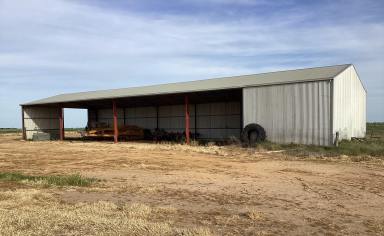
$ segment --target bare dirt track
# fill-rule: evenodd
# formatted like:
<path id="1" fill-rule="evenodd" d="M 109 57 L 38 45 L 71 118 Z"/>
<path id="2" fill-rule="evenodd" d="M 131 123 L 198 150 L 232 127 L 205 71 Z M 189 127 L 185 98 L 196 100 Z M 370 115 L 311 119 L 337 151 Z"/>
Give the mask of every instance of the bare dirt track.
<path id="1" fill-rule="evenodd" d="M 278 234 L 297 235 L 384 235 L 384 165 L 380 158 L 374 161 L 360 162 L 352 162 L 346 157 L 338 158 L 305 160 L 285 155 L 279 152 L 263 152 L 235 147 L 191 147 L 183 145 L 153 144 L 132 142 L 124 143 L 71 141 L 37 142 L 21 141 L 17 134 L 0 135 L 0 172 L 19 172 L 36 175 L 60 175 L 78 173 L 103 180 L 90 187 L 66 188 L 45 188 L 28 184 L 14 184 L 0 181 L 1 192 L 23 189 L 37 189 L 42 192 L 51 194 L 63 204 L 67 206 L 80 203 L 97 203 L 101 201 L 116 204 L 141 204 L 156 209 L 174 209 L 150 215 L 148 222 L 166 222 L 172 227 L 204 230 L 194 231 L 190 234 L 235 235 L 274 235 Z M 60 234 L 77 234 L 72 229 Z"/>

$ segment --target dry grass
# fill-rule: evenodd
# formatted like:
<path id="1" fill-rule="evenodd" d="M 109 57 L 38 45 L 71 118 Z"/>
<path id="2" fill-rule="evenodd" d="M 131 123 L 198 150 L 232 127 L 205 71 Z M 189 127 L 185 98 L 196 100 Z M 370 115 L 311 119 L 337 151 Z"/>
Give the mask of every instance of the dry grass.
<path id="1" fill-rule="evenodd" d="M 255 221 L 262 220 L 265 218 L 265 217 L 263 213 L 255 209 L 251 209 L 253 208 L 249 209 L 248 208 L 248 212 L 247 210 L 244 215 L 248 218 Z"/>
<path id="2" fill-rule="evenodd" d="M 152 208 L 143 204 L 122 204 L 120 205 L 109 202 L 101 201 L 93 203 L 81 203 L 71 204 L 63 203 L 56 199 L 52 194 L 36 190 L 18 190 L 16 191 L 8 191 L 0 193 L 0 235 L 211 235 L 209 230 L 202 228 L 195 228 L 189 229 L 173 226 L 171 222 L 156 222 L 150 219 L 156 218 L 156 215 L 172 213 L 172 210 L 160 208 Z"/>
<path id="3" fill-rule="evenodd" d="M 87 187 L 45 187 L 35 180 L 0 181 L 0 235 L 207 235 L 211 234 L 228 235 L 383 235 L 384 210 L 384 157 L 343 156 L 327 159 L 313 156 L 307 157 L 289 156 L 284 152 L 243 148 L 236 146 L 191 146 L 175 144 L 157 144 L 133 142 L 123 142 L 115 145 L 111 142 L 71 141 L 56 141 L 28 142 L 20 140 L 20 134 L 0 135 L 0 173 L 28 173 L 34 176 L 67 176 L 73 173 L 81 173 L 81 176 L 105 180 Z"/>

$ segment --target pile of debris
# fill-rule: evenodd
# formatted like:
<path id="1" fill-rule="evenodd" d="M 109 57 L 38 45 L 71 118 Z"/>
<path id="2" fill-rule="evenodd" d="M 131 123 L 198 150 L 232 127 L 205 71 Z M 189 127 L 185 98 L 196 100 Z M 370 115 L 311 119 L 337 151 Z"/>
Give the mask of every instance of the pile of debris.
<path id="1" fill-rule="evenodd" d="M 163 129 L 155 129 L 155 130 L 152 134 L 152 135 L 151 139 L 155 141 L 155 142 L 168 141 L 181 143 L 185 142 L 186 138 L 186 134 L 184 130 L 184 132 L 170 132 Z M 195 139 L 199 136 L 197 135 L 199 134 L 190 132 L 189 136 L 190 136 L 191 139 Z"/>
<path id="2" fill-rule="evenodd" d="M 101 123 L 96 123 L 91 126 L 86 126 L 86 131 L 84 136 L 87 138 L 107 138 L 114 137 L 114 129 L 108 126 L 108 124 L 99 122 Z M 144 129 L 141 128 L 137 126 L 131 125 L 126 125 L 118 127 L 118 129 L 119 139 L 128 140 L 137 140 L 144 139 Z"/>

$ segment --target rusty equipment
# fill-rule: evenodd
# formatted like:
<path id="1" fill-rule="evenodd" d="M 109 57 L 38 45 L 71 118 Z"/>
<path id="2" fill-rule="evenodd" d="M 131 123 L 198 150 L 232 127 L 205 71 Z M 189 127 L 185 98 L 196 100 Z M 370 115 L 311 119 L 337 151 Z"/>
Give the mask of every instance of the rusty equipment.
<path id="1" fill-rule="evenodd" d="M 141 128 L 137 126 L 131 125 L 124 125 L 126 126 L 122 126 L 118 127 L 118 134 L 119 139 L 128 140 L 136 140 L 143 139 L 144 137 L 144 130 Z M 96 127 L 92 128 L 88 128 L 85 134 L 85 137 L 90 138 L 113 138 L 114 136 L 114 128 L 112 127 L 103 127 L 103 125 L 97 125 Z"/>

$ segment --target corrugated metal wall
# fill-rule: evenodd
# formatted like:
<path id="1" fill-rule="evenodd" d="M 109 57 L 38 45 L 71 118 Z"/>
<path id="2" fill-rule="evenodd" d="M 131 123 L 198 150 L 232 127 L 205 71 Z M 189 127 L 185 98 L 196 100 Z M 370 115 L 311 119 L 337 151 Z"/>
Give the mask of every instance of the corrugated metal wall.
<path id="1" fill-rule="evenodd" d="M 26 132 L 26 138 L 31 140 L 34 134 L 40 132 L 49 133 L 52 139 L 59 139 L 59 129 L 60 125 L 59 122 L 59 114 L 60 108 L 42 107 L 24 107 L 24 125 Z"/>
<path id="2" fill-rule="evenodd" d="M 190 129 L 192 133 L 198 132 L 201 139 L 225 139 L 231 136 L 239 138 L 241 130 L 241 106 L 240 102 L 223 102 L 221 103 L 215 103 L 193 104 L 189 104 L 190 120 Z M 158 127 L 159 128 L 171 132 L 179 132 L 181 133 L 185 131 L 185 111 L 184 105 L 170 105 L 168 106 L 161 106 L 157 107 L 153 106 L 128 108 L 118 108 L 118 119 L 119 125 L 123 125 L 125 116 L 125 124 L 130 125 L 136 125 L 140 127 L 153 130 Z M 101 109 L 96 111 L 97 115 L 94 111 L 89 111 L 89 119 L 91 122 L 96 120 L 96 116 L 99 122 L 106 122 L 111 128 L 113 125 L 113 118 L 112 109 Z M 197 112 L 195 115 L 195 108 Z"/>
<path id="3" fill-rule="evenodd" d="M 232 137 L 240 138 L 241 128 L 241 102 L 222 102 L 220 103 L 214 103 L 198 104 L 196 105 L 197 131 L 200 135 L 200 139 L 214 139 L 212 140 L 226 139 Z"/>
<path id="4" fill-rule="evenodd" d="M 165 130 L 169 132 L 179 132 L 181 133 L 185 131 L 185 109 L 184 105 L 173 105 L 169 106 L 159 106 L 159 128 Z M 194 115 L 195 113 L 194 108 L 194 104 L 190 104 L 189 106 L 190 118 L 190 128 L 191 132 L 194 132 L 195 122 Z"/>
<path id="5" fill-rule="evenodd" d="M 247 124 L 254 123 L 260 124 L 266 131 L 267 139 L 274 142 L 283 143 L 293 143 L 323 145 L 332 145 L 330 107 L 331 98 L 330 81 L 319 81 L 317 82 L 310 82 L 268 86 L 255 87 L 243 89 L 243 110 L 244 128 Z"/>
<path id="6" fill-rule="evenodd" d="M 366 92 L 358 77 L 354 67 L 351 66 L 334 78 L 334 86 L 333 84 L 334 91 L 333 98 L 334 102 L 333 111 L 333 134 L 335 138 L 336 132 L 339 132 L 341 139 L 351 139 L 351 137 L 365 137 L 366 129 Z"/>
<path id="7" fill-rule="evenodd" d="M 125 119 L 125 123 L 130 125 L 134 125 L 148 129 L 152 130 L 156 129 L 157 125 L 156 116 L 157 118 L 157 109 L 154 105 L 149 107 L 145 107 L 127 108 L 125 110 L 126 117 Z"/>
<path id="8" fill-rule="evenodd" d="M 107 124 L 109 127 L 113 127 L 113 110 L 111 109 L 99 109 L 98 111 L 97 109 L 97 114 L 98 122 L 102 122 Z M 118 125 L 120 126 L 124 125 L 124 110 L 120 108 L 117 109 Z"/>

